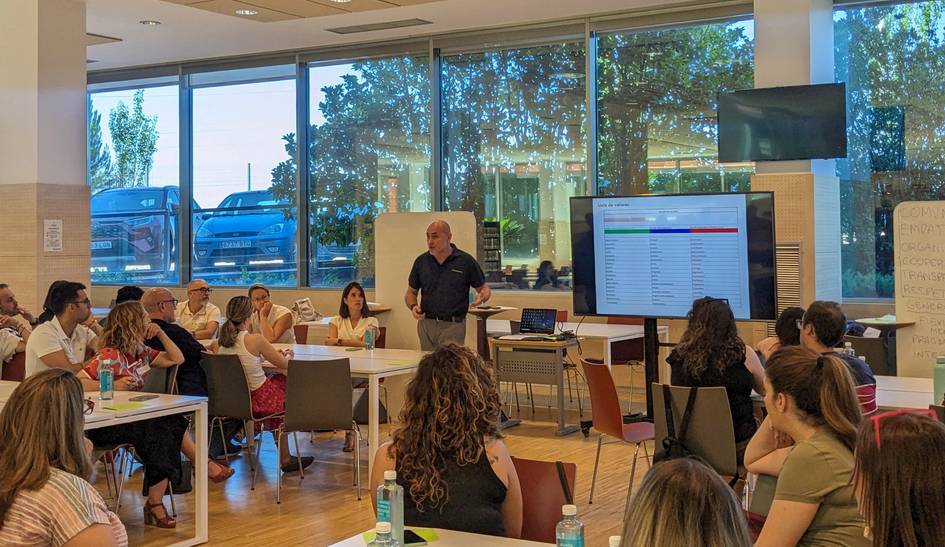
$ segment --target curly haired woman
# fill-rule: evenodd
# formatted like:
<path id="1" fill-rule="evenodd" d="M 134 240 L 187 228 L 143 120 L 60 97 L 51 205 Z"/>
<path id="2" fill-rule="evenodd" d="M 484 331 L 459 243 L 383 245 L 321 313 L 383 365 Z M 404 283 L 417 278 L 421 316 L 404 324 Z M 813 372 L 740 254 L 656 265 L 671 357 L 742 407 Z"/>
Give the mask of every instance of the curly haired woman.
<path id="1" fill-rule="evenodd" d="M 522 499 L 517 474 L 497 426 L 500 406 L 496 379 L 492 370 L 469 348 L 447 343 L 422 359 L 415 377 L 408 386 L 405 405 L 400 415 L 401 428 L 394 432 L 393 441 L 381 446 L 375 457 L 372 479 L 375 488 L 383 482 L 384 470 L 397 470 L 397 483 L 405 487 L 404 522 L 408 525 L 440 528 L 500 536 L 519 537 L 522 523 Z"/>
<path id="2" fill-rule="evenodd" d="M 753 387 L 759 394 L 764 394 L 764 372 L 756 353 L 742 341 L 738 334 L 733 313 L 727 300 L 705 297 L 694 301 L 688 316 L 689 324 L 680 341 L 667 359 L 671 369 L 671 384 L 679 386 L 706 387 L 726 387 L 740 462 L 745 447 L 757 428 L 753 413 L 751 394 Z"/>

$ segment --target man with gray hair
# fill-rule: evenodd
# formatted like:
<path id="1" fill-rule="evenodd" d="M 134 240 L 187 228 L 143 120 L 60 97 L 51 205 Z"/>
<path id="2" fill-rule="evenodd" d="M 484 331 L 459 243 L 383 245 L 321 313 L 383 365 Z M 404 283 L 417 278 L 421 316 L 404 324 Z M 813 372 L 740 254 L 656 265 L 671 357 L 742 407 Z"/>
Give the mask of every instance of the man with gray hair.
<path id="1" fill-rule="evenodd" d="M 448 342 L 464 345 L 466 326 L 466 315 L 470 306 L 477 306 L 487 301 L 491 295 L 491 289 L 486 285 L 484 274 L 476 259 L 451 243 L 452 236 L 449 224 L 442 220 L 435 220 L 427 227 L 426 234 L 428 251 L 417 257 L 409 275 L 405 303 L 418 323 L 418 334 L 422 349 L 428 351 Z M 470 287 L 474 288 L 477 296 L 470 304 L 468 296 Z"/>

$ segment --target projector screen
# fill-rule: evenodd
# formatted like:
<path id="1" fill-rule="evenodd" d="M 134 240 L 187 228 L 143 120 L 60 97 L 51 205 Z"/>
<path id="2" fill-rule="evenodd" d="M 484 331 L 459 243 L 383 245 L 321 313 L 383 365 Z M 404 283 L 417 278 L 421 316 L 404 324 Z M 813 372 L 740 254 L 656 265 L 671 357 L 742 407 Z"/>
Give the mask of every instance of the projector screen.
<path id="1" fill-rule="evenodd" d="M 694 299 L 708 296 L 727 299 L 737 319 L 776 320 L 774 205 L 772 192 L 721 194 L 647 195 L 616 197 L 571 197 L 571 217 L 574 309 L 576 314 L 673 318 L 685 318 Z"/>

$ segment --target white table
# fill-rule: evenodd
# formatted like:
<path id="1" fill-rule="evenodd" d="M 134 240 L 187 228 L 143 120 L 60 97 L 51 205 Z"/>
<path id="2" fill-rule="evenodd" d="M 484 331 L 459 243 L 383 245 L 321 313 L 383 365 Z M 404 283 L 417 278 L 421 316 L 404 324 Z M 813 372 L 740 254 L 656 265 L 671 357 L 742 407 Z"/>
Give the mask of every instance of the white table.
<path id="1" fill-rule="evenodd" d="M 876 398 L 879 409 L 927 409 L 933 402 L 933 382 L 931 378 L 924 378 L 889 376 L 876 376 L 877 393 Z"/>
<path id="2" fill-rule="evenodd" d="M 431 544 L 437 547 L 546 547 L 553 544 L 501 537 L 490 536 L 442 529 L 435 529 L 439 539 Z M 357 535 L 331 545 L 330 547 L 362 547 L 366 545 L 362 534 Z"/>
<path id="3" fill-rule="evenodd" d="M 382 349 L 366 350 L 362 348 L 348 348 L 341 346 L 334 346 L 291 344 L 273 344 L 280 349 L 292 348 L 297 360 L 323 360 L 345 358 L 349 359 L 352 376 L 366 377 L 368 381 L 368 462 L 369 477 L 372 472 L 374 456 L 379 446 L 379 379 L 411 374 L 415 372 L 421 359 L 427 352 L 401 349 Z M 388 409 L 389 420 L 393 418 L 392 412 Z"/>
<path id="4" fill-rule="evenodd" d="M 86 396 L 95 400 L 95 408 L 92 414 L 86 417 L 85 430 L 107 427 L 169 415 L 195 413 L 195 419 L 195 483 L 195 537 L 172 544 L 172 547 L 181 547 L 201 544 L 208 542 L 208 512 L 207 425 L 207 399 L 203 397 L 168 395 L 160 395 L 156 398 L 141 402 L 139 408 L 117 411 L 108 410 L 104 408 L 110 404 L 128 403 L 130 398 L 142 394 L 138 392 L 116 391 L 113 401 L 100 401 L 98 392 L 87 392 Z M 0 381 L 0 407 L 5 403 L 19 382 Z"/>
<path id="5" fill-rule="evenodd" d="M 613 343 L 621 341 L 642 338 L 644 334 L 644 327 L 640 325 L 634 325 L 618 324 L 565 322 L 559 323 L 556 332 L 567 331 L 573 331 L 579 338 L 590 339 L 596 339 L 604 341 L 604 363 L 610 366 L 612 362 L 611 353 L 611 347 Z M 510 320 L 487 319 L 487 331 L 490 336 L 499 336 L 511 333 Z M 661 339 L 668 337 L 669 329 L 665 326 L 660 326 L 657 331 Z"/>

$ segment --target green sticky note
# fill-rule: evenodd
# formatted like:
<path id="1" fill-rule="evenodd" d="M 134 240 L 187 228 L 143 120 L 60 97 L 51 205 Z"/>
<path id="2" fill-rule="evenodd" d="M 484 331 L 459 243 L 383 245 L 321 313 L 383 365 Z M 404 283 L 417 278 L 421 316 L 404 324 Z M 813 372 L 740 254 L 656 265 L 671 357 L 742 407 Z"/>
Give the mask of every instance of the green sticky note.
<path id="1" fill-rule="evenodd" d="M 102 409 L 119 412 L 128 411 L 139 409 L 145 406 L 142 402 L 125 402 L 123 403 L 115 403 L 103 404 Z"/>

